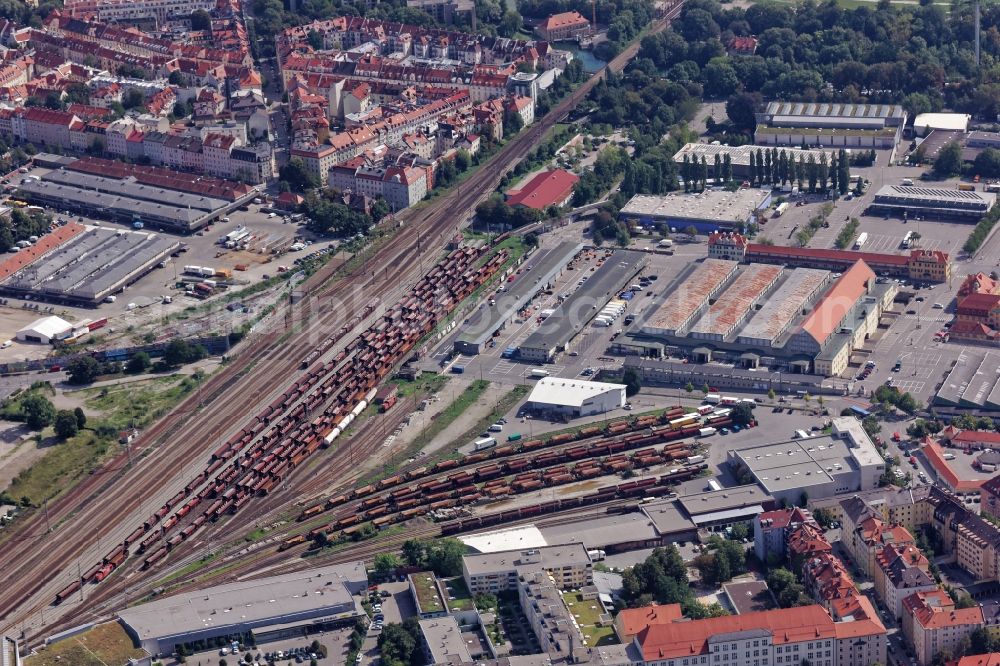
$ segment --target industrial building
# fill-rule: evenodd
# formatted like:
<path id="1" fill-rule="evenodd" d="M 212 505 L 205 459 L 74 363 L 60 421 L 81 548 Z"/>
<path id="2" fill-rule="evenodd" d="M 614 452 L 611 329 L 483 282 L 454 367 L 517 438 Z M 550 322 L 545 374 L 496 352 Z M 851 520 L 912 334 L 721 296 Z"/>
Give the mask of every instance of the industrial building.
<path id="1" fill-rule="evenodd" d="M 936 408 L 959 410 L 964 413 L 974 410 L 985 412 L 995 412 L 1000 410 L 1000 352 L 983 350 L 968 349 L 960 356 L 943 381 L 934 398 L 934 404 Z"/>
<path id="2" fill-rule="evenodd" d="M 18 297 L 30 296 L 35 299 L 59 303 L 94 307 L 106 298 L 139 279 L 177 251 L 181 245 L 177 239 L 154 233 L 106 229 L 81 225 L 71 222 L 42 237 L 36 244 L 0 262 L 0 293 Z"/>
<path id="3" fill-rule="evenodd" d="M 619 211 L 619 218 L 624 221 L 648 225 L 666 224 L 673 230 L 682 232 L 689 227 L 706 234 L 722 230 L 745 232 L 750 225 L 756 223 L 759 213 L 771 204 L 771 190 L 742 188 L 735 191 L 709 190 L 695 194 L 679 194 L 659 196 L 637 194 Z"/>
<path id="4" fill-rule="evenodd" d="M 766 393 L 769 389 L 779 393 L 807 392 L 813 395 L 843 393 L 839 390 L 825 384 L 825 376 L 760 368 L 751 369 L 721 365 L 711 365 L 629 356 L 624 362 L 622 369 L 632 369 L 638 373 L 643 384 L 664 386 L 683 387 L 690 383 L 694 387 L 712 386 L 725 390 Z M 612 348 L 616 353 L 627 353 L 628 349 Z M 761 357 L 761 361 L 774 361 L 775 366 L 778 360 Z"/>
<path id="5" fill-rule="evenodd" d="M 779 264 L 792 267 L 814 268 L 843 273 L 858 261 L 862 261 L 880 276 L 903 278 L 920 282 L 942 283 L 949 280 L 952 272 L 952 262 L 949 254 L 938 250 L 915 249 L 904 255 L 817 248 L 783 246 L 749 243 L 743 235 L 733 233 L 710 234 L 708 256 L 712 258 L 759 263 Z"/>
<path id="6" fill-rule="evenodd" d="M 178 645 L 221 638 L 245 641 L 252 635 L 255 642 L 260 643 L 328 628 L 351 625 L 366 614 L 357 595 L 363 595 L 369 585 L 363 561 L 348 563 L 266 578 L 242 581 L 176 595 L 126 609 L 118 613 L 120 621 L 134 641 L 153 656 L 170 654 Z"/>
<path id="7" fill-rule="evenodd" d="M 954 113 L 922 113 L 915 116 L 913 124 L 913 134 L 917 137 L 923 137 L 934 131 L 956 132 L 964 134 L 968 131 L 968 126 L 971 119 L 970 114 Z"/>
<path id="8" fill-rule="evenodd" d="M 874 104 L 787 102 L 770 102 L 763 112 L 757 113 L 757 127 L 755 133 L 755 142 L 762 145 L 811 146 L 825 146 L 833 148 L 884 149 L 893 149 L 900 139 L 908 116 L 901 105 Z"/>
<path id="9" fill-rule="evenodd" d="M 48 316 L 37 320 L 17 331 L 15 336 L 18 341 L 42 344 L 51 344 L 58 340 L 72 337 L 73 325 L 57 316 Z"/>
<path id="10" fill-rule="evenodd" d="M 454 343 L 455 352 L 474 355 L 481 353 L 484 347 L 491 342 L 496 333 L 512 322 L 527 304 L 561 275 L 566 266 L 582 249 L 583 244 L 566 241 L 551 249 L 537 251 L 524 259 L 525 271 L 509 284 L 504 292 L 497 294 L 493 303 L 485 303 L 462 324 Z"/>
<path id="11" fill-rule="evenodd" d="M 180 233 L 191 233 L 219 218 L 253 197 L 253 191 L 234 201 L 210 195 L 176 190 L 137 181 L 133 176 L 118 178 L 82 171 L 67 169 L 49 172 L 40 178 L 28 177 L 21 182 L 18 195 L 36 204 L 129 225 L 140 222 L 145 226 Z"/>
<path id="12" fill-rule="evenodd" d="M 506 203 L 512 207 L 524 207 L 539 210 L 545 210 L 550 206 L 562 207 L 571 201 L 575 185 L 579 181 L 579 177 L 574 174 L 563 169 L 555 169 L 538 173 L 520 188 L 510 190 L 506 193 L 507 197 Z"/>
<path id="13" fill-rule="evenodd" d="M 853 417 L 832 418 L 833 433 L 727 450 L 727 461 L 730 466 L 748 471 L 765 492 L 777 501 L 786 500 L 790 503 L 798 503 L 804 492 L 809 498 L 819 498 L 876 488 L 885 470 L 885 462 L 857 419 Z"/>
<path id="14" fill-rule="evenodd" d="M 626 385 L 553 377 L 544 377 L 539 380 L 531 391 L 525 406 L 533 412 L 572 418 L 605 413 L 623 407 L 626 402 Z"/>
<path id="15" fill-rule="evenodd" d="M 968 191 L 918 186 L 885 185 L 876 192 L 873 203 L 866 209 L 869 214 L 897 215 L 906 218 L 916 217 L 974 223 L 978 222 L 996 203 L 996 194 L 991 192 Z"/>
<path id="16" fill-rule="evenodd" d="M 751 264 L 743 266 L 732 260 L 709 258 L 695 268 L 679 276 L 638 326 L 629 331 L 630 338 L 639 345 L 648 340 L 683 350 L 697 362 L 728 360 L 744 367 L 755 368 L 761 365 L 788 367 L 794 372 L 839 376 L 846 370 L 851 352 L 860 346 L 875 330 L 882 313 L 892 304 L 896 283 L 878 283 L 873 272 L 862 262 L 857 262 L 836 279 L 829 271 L 802 268 L 791 270 L 772 264 Z"/>
<path id="17" fill-rule="evenodd" d="M 520 359 L 531 362 L 544 363 L 551 362 L 557 353 L 568 349 L 572 340 L 587 324 L 618 292 L 625 285 L 644 268 L 647 260 L 645 253 L 632 251 L 615 251 L 590 277 L 587 281 L 568 297 L 555 310 L 518 348 L 517 353 Z"/>
<path id="18" fill-rule="evenodd" d="M 732 146 L 701 143 L 689 143 L 684 146 L 674 155 L 673 160 L 677 165 L 682 165 L 686 156 L 690 162 L 701 163 L 703 157 L 710 169 L 714 168 L 716 155 L 722 161 L 727 154 L 729 156 L 734 178 L 748 178 L 751 174 L 751 158 L 760 151 L 772 154 L 775 150 L 779 155 L 784 153 L 790 160 L 807 162 L 811 158 L 819 164 L 825 155 L 828 163 L 835 156 L 835 152 L 831 150 L 806 150 L 798 148 L 776 148 L 772 146 L 760 146 L 754 145 Z"/>

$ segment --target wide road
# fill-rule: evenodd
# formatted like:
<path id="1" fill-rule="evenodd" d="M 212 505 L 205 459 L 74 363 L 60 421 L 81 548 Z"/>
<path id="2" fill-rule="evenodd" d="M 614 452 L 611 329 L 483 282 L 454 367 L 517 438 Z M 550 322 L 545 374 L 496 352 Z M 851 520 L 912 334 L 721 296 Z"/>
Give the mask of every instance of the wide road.
<path id="1" fill-rule="evenodd" d="M 531 127 L 517 136 L 452 192 L 415 211 L 406 211 L 398 219 L 404 224 L 387 240 L 376 246 L 362 268 L 356 268 L 330 288 L 324 285 L 332 273 L 322 270 L 302 286 L 310 295 L 297 307 L 288 306 L 271 320 L 289 326 L 253 337 L 228 365 L 144 434 L 137 448 L 120 454 L 68 492 L 5 531 L 0 542 L 0 631 L 37 640 L 46 626 L 73 624 L 70 608 L 48 607 L 56 592 L 92 563 L 196 475 L 220 442 L 245 425 L 245 420 L 284 391 L 299 375 L 299 362 L 321 339 L 341 326 L 373 298 L 395 298 L 402 286 L 418 279 L 424 265 L 430 265 L 453 233 L 458 231 L 478 203 L 490 195 L 503 176 L 537 145 L 542 136 L 569 113 L 604 76 L 603 70 L 593 76 Z M 633 43 L 607 65 L 611 71 L 621 72 L 640 47 Z M 680 10 L 678 2 L 668 14 L 651 26 L 651 32 L 661 31 Z"/>

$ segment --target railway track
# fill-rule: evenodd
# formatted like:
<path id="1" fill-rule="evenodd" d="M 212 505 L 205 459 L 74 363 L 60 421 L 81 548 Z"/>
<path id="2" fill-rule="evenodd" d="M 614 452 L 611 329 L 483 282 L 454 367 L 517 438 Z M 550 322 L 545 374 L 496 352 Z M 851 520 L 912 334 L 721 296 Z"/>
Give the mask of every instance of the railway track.
<path id="1" fill-rule="evenodd" d="M 293 374 L 302 356 L 351 308 L 363 299 L 386 294 L 414 277 L 426 257 L 433 255 L 449 235 L 461 227 L 461 216 L 472 209 L 557 121 L 561 120 L 604 76 L 603 70 L 567 97 L 528 132 L 522 133 L 448 196 L 403 219 L 404 226 L 370 256 L 368 262 L 352 270 L 334 287 L 320 291 L 329 273 L 320 271 L 303 285 L 308 297 L 300 311 L 320 311 L 292 329 L 294 308 L 285 308 L 285 330 L 262 334 L 227 367 L 146 432 L 139 447 L 131 453 L 140 463 L 130 467 L 126 452 L 115 457 L 95 473 L 47 507 L 15 525 L 0 543 L 0 556 L 5 561 L 0 593 L 0 629 L 14 634 L 19 624 L 29 640 L 54 624 L 71 622 L 50 610 L 48 621 L 40 617 L 27 628 L 26 621 L 42 610 L 39 598 L 55 593 L 57 572 L 76 568 L 101 539 L 101 527 L 106 528 L 106 543 L 116 540 L 108 534 L 133 516 L 142 516 L 149 505 L 156 505 L 184 481 L 184 471 L 234 429 L 232 423 L 274 394 L 274 379 Z M 635 43 L 608 64 L 607 69 L 620 72 L 640 48 Z M 395 273 L 379 278 L 375 270 L 367 277 L 368 265 L 393 266 Z M 663 29 L 680 8 L 679 2 L 667 17 L 652 25 L 653 33 Z M 315 307 L 316 294 L 328 302 Z"/>

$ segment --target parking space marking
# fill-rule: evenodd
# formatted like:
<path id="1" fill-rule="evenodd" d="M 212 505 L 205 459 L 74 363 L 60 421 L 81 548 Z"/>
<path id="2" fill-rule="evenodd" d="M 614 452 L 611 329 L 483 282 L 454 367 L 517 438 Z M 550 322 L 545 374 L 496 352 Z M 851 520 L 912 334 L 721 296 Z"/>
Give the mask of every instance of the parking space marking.
<path id="1" fill-rule="evenodd" d="M 893 384 L 903 392 L 918 393 L 922 391 L 926 383 L 922 381 L 897 381 Z"/>
<path id="2" fill-rule="evenodd" d="M 509 361 L 504 360 L 497 363 L 490 372 L 490 374 L 501 374 L 506 375 L 513 371 L 517 366 L 517 365 Z"/>

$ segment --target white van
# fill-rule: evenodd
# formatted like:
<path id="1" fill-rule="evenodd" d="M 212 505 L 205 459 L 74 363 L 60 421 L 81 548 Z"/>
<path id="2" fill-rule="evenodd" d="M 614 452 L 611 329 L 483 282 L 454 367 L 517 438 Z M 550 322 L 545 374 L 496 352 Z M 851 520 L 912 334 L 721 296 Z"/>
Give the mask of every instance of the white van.
<path id="1" fill-rule="evenodd" d="M 490 426 L 488 430 L 490 431 L 488 432 L 502 432 L 503 430 L 503 425 L 498 423 L 495 423 Z"/>
<path id="2" fill-rule="evenodd" d="M 12 346 L 12 340 L 9 339 L 0 344 L 0 349 L 4 349 L 8 348 Z"/>

